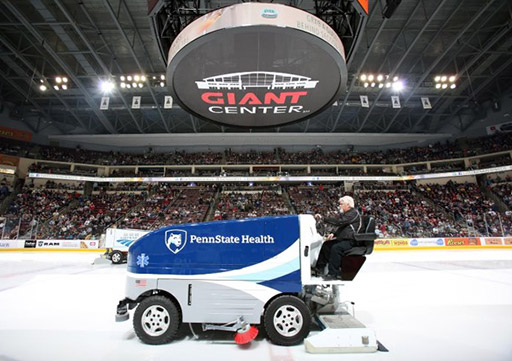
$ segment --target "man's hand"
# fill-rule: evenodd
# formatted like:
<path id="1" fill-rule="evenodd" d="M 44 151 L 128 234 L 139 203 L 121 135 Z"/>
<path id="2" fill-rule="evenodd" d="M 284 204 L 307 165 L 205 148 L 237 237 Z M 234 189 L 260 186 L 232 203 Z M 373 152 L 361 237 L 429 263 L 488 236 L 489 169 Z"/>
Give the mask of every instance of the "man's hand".
<path id="1" fill-rule="evenodd" d="M 334 235 L 335 234 L 331 233 L 329 235 L 325 237 L 325 241 L 329 241 L 333 239 L 334 239 Z"/>
<path id="2" fill-rule="evenodd" d="M 322 219 L 322 215 L 320 214 L 316 214 L 314 215 L 315 219 L 320 220 Z"/>

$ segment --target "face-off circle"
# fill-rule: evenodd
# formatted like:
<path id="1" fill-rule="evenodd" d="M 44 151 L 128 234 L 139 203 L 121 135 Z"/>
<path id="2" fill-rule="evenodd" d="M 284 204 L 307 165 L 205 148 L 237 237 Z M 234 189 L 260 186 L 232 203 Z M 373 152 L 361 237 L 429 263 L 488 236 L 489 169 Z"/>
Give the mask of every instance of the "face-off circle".
<path id="1" fill-rule="evenodd" d="M 243 3 L 216 10 L 193 22 L 180 33 L 171 46 L 168 59 L 167 80 L 172 96 L 180 106 L 197 117 L 230 126 L 249 127 L 268 127 L 277 126 L 309 118 L 330 106 L 346 88 L 347 73 L 343 46 L 338 36 L 326 23 L 307 12 L 280 4 Z"/>

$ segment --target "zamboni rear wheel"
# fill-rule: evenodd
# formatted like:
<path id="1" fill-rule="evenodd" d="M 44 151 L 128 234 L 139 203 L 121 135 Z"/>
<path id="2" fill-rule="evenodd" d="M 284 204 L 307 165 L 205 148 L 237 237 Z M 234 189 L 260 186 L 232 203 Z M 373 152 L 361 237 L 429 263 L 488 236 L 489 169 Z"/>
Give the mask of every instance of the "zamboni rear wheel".
<path id="1" fill-rule="evenodd" d="M 113 264 L 118 264 L 122 263 L 123 259 L 123 255 L 122 252 L 118 251 L 113 251 L 111 255 L 111 260 Z"/>
<path id="2" fill-rule="evenodd" d="M 289 346 L 301 343 L 309 333 L 311 324 L 311 315 L 309 310 L 305 303 L 300 299 L 294 296 L 288 295 L 283 295 L 273 300 L 267 308 L 264 314 L 264 326 L 270 340 L 277 345 Z"/>

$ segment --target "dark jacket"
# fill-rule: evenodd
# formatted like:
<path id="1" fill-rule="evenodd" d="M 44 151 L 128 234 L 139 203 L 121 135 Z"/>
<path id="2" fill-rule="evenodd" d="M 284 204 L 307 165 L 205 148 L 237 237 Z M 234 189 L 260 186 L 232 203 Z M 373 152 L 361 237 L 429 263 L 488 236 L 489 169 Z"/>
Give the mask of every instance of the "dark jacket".
<path id="1" fill-rule="evenodd" d="M 354 234 L 359 232 L 359 231 L 362 226 L 362 220 L 360 214 L 353 207 L 346 212 L 342 214 L 338 217 L 329 218 L 325 218 L 324 222 L 338 227 L 334 234 L 335 235 L 335 239 L 340 240 L 344 239 L 349 240 L 354 240 Z"/>

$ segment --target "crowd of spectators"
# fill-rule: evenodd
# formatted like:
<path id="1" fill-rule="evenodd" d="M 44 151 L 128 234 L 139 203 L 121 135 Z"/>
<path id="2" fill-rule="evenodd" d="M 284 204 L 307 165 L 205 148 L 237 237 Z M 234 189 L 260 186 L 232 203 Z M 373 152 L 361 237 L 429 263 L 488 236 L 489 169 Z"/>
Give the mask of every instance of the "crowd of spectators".
<path id="1" fill-rule="evenodd" d="M 3 238 L 12 238 L 28 236 L 28 238 L 35 236 L 35 232 L 42 221 L 50 218 L 54 213 L 64 208 L 73 201 L 81 197 L 81 194 L 71 191 L 65 191 L 49 189 L 32 189 L 25 186 L 9 205 L 3 215 L 5 219 L 5 225 L 3 231 Z"/>
<path id="2" fill-rule="evenodd" d="M 119 228 L 138 229 L 149 230 L 154 229 L 156 223 L 165 219 L 169 207 L 180 193 L 180 188 L 175 188 L 173 189 L 171 185 L 166 183 L 159 183 L 158 185 L 149 189 L 149 195 L 139 205 L 135 207 L 123 217 L 116 225 Z"/>
<path id="3" fill-rule="evenodd" d="M 211 219 L 231 219 L 297 213 L 333 215 L 337 212 L 335 199 L 343 193 L 338 185 L 288 186 L 282 191 L 274 187 L 265 187 L 243 190 L 233 187 L 219 193 L 219 200 L 215 198 L 217 186 L 201 186 L 187 187 L 183 185 L 160 184 L 153 186 L 141 183 L 107 183 L 93 186 L 92 194 L 86 195 L 84 183 L 61 183 L 49 181 L 42 187 L 27 186 L 11 200 L 4 201 L 13 191 L 11 186 L 2 181 L 0 185 L 0 204 L 10 202 L 1 216 L 3 220 L 2 234 L 6 237 L 77 238 L 98 238 L 110 225 L 125 228 L 154 229 L 167 224 L 195 222 Z M 512 137 L 508 134 L 497 134 L 492 136 L 434 144 L 424 147 L 413 147 L 370 152 L 358 152 L 353 149 L 325 151 L 320 147 L 301 152 L 291 152 L 278 148 L 273 151 L 235 151 L 190 153 L 185 151 L 132 153 L 105 152 L 37 145 L 8 139 L 0 145 L 0 153 L 39 159 L 28 170 L 33 172 L 96 175 L 99 169 L 88 164 L 118 166 L 112 176 L 135 175 L 135 167 L 141 165 L 137 176 L 174 176 L 191 175 L 191 169 L 170 169 L 155 165 L 219 165 L 226 164 L 253 165 L 254 175 L 307 175 L 307 164 L 329 165 L 333 168 L 312 168 L 312 175 L 391 175 L 391 166 L 383 167 L 375 166 L 385 164 L 389 165 L 452 159 L 512 150 Z M 445 184 L 362 183 L 355 185 L 353 195 L 362 211 L 376 216 L 379 235 L 383 237 L 398 237 L 488 235 L 510 234 L 512 227 L 511 179 L 488 186 L 509 209 L 501 212 L 491 199 L 487 198 L 477 184 L 449 182 Z M 432 169 L 428 170 L 426 164 L 404 165 L 404 174 L 463 170 L 466 166 L 462 160 L 431 162 Z M 512 164 L 512 159 L 508 153 L 471 159 L 471 167 L 480 168 Z M 226 175 L 249 176 L 247 168 L 235 167 L 222 170 L 197 167 L 195 175 L 201 176 Z M 335 164 L 353 165 L 346 168 L 334 167 Z M 364 173 L 363 165 L 372 165 Z M 276 164 L 285 164 L 282 171 Z M 72 167 L 70 163 L 81 163 Z"/>
<path id="4" fill-rule="evenodd" d="M 43 218 L 39 221 L 41 225 L 38 231 L 37 237 L 41 238 L 72 239 L 98 239 L 107 228 L 115 223 L 117 219 L 124 215 L 139 203 L 145 198 L 145 193 L 113 193 L 101 192 L 87 197 L 79 197 L 75 203 L 69 205 L 68 209 L 54 211 L 50 219 Z"/>
<path id="5" fill-rule="evenodd" d="M 248 152 L 233 151 L 229 149 L 225 151 L 225 160 L 226 164 L 278 164 L 278 159 L 276 156 L 276 152 L 268 152 L 258 151 L 252 150 Z"/>
<path id="6" fill-rule="evenodd" d="M 337 212 L 336 204 L 340 194 L 344 192 L 336 185 L 313 185 L 311 186 L 288 186 L 287 190 L 292 206 L 298 214 L 321 214 L 325 216 L 335 216 Z"/>
<path id="7" fill-rule="evenodd" d="M 269 188 L 262 190 L 243 190 L 237 191 L 233 190 L 222 192 L 214 214 L 214 220 L 239 219 L 255 217 L 268 216 L 284 215 L 292 213 L 287 205 L 282 193 L 278 190 Z"/>
<path id="8" fill-rule="evenodd" d="M 405 189 L 398 189 L 390 191 L 363 191 L 356 193 L 356 201 L 364 214 L 370 214 L 376 219 L 378 236 L 386 238 L 389 237 L 407 237 L 411 238 L 416 237 L 432 237 L 455 236 L 464 235 L 465 230 L 457 223 L 452 219 L 448 218 L 434 206 L 422 197 L 417 195 L 416 192 Z"/>
<path id="9" fill-rule="evenodd" d="M 10 185 L 6 178 L 5 178 L 0 181 L 0 204 L 11 194 L 12 190 Z"/>
<path id="10" fill-rule="evenodd" d="M 401 164 L 459 158 L 505 151 L 512 149 L 512 138 L 509 134 L 505 133 L 470 139 L 461 139 L 450 142 L 432 144 L 428 146 L 390 149 L 379 151 L 367 151 L 361 152 L 351 149 L 324 152 L 320 146 L 308 151 L 290 152 L 278 147 L 272 151 L 234 151 L 230 149 L 223 152 L 193 152 L 177 151 L 157 152 L 150 149 L 144 153 L 112 152 L 103 152 L 82 149 L 78 147 L 73 149 L 61 147 L 38 145 L 10 140 L 6 140 L 0 148 L 0 154 L 18 155 L 36 159 L 76 163 L 115 166 L 134 165 L 202 165 L 241 164 L 388 164 Z M 498 160 L 500 164 L 511 164 L 510 156 Z"/>
<path id="11" fill-rule="evenodd" d="M 229 184 L 216 198 L 217 186 L 188 186 L 164 183 L 146 184 L 121 184 L 113 190 L 107 183 L 87 196 L 81 191 L 66 189 L 50 180 L 44 188 L 24 187 L 1 216 L 4 238 L 96 239 L 110 227 L 152 230 L 170 224 L 191 223 L 209 220 L 218 220 L 291 214 L 321 214 L 325 216 L 335 216 L 338 211 L 336 207 L 338 197 L 345 193 L 341 184 L 290 185 L 283 187 L 276 185 L 261 185 L 243 188 Z M 445 184 L 414 184 L 409 182 L 367 183 L 354 183 L 354 191 L 347 193 L 354 197 L 361 212 L 373 215 L 377 221 L 377 230 L 380 237 L 495 236 L 510 235 L 512 230 L 511 193 L 511 183 L 498 181 L 488 186 L 510 209 L 500 212 L 492 200 L 487 198 L 477 184 L 469 183 L 460 184 L 451 181 Z"/>
<path id="12" fill-rule="evenodd" d="M 205 221 L 217 189 L 217 185 L 212 185 L 210 186 L 197 186 L 184 188 L 176 197 L 176 199 L 163 211 L 163 216 L 158 218 L 153 224 L 153 230 L 163 226 L 171 224 L 193 223 Z"/>
<path id="13" fill-rule="evenodd" d="M 510 228 L 508 214 L 500 212 L 492 199 L 486 198 L 484 194 L 478 185 L 473 183 L 457 183 L 450 181 L 444 185 L 436 184 L 418 185 L 416 188 L 420 193 L 444 210 L 448 214 L 454 218 L 457 223 L 465 224 L 470 233 L 474 231 L 473 235 L 480 234 L 486 236 L 500 235 L 503 227 L 507 229 Z"/>
<path id="14" fill-rule="evenodd" d="M 512 183 L 508 182 L 506 183 L 501 183 L 497 184 L 491 188 L 494 193 L 504 202 L 509 209 L 512 209 Z"/>

